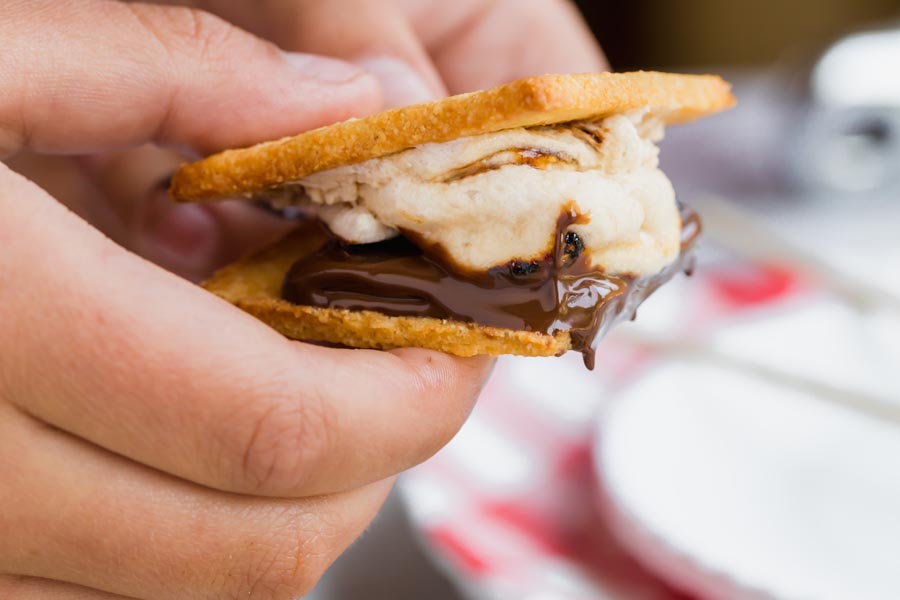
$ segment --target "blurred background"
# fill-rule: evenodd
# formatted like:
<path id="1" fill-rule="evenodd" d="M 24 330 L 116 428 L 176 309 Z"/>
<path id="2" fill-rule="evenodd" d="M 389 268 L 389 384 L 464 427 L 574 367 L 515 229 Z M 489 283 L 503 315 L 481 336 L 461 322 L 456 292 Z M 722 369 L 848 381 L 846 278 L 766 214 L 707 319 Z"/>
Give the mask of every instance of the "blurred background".
<path id="1" fill-rule="evenodd" d="M 596 373 L 584 372 L 577 356 L 548 361 L 503 359 L 471 422 L 446 450 L 408 475 L 369 534 L 338 563 L 317 591 L 317 598 L 412 598 L 806 599 L 900 599 L 900 183 L 900 2 L 893 0 L 706 0 L 607 2 L 584 0 L 577 2 L 616 70 L 647 69 L 720 73 L 732 82 L 740 105 L 728 113 L 668 132 L 660 158 L 680 197 L 703 214 L 706 233 L 697 276 L 675 282 L 646 303 L 637 322 L 620 327 L 601 346 Z"/>
<path id="2" fill-rule="evenodd" d="M 610 2 L 581 0 L 576 2 L 616 70 L 690 68 L 720 66 L 731 68 L 765 68 L 788 61 L 811 62 L 838 37 L 858 29 L 883 26 L 900 17 L 900 4 L 895 0 L 733 0 L 726 2 L 711 0 L 684 0 L 677 2 L 662 0 L 641 0 L 630 2 Z"/>

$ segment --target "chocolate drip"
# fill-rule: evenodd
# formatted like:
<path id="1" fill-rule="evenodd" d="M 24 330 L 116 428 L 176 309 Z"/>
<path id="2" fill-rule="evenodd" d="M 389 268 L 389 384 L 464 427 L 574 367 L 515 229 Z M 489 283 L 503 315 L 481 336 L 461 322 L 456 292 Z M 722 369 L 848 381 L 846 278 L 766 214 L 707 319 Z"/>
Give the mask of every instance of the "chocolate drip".
<path id="1" fill-rule="evenodd" d="M 315 252 L 298 260 L 287 273 L 283 286 L 283 298 L 295 304 L 354 310 L 371 310 L 393 316 L 418 316 L 477 323 L 482 325 L 552 334 L 569 330 L 573 349 L 582 352 L 587 368 L 593 368 L 596 343 L 612 325 L 623 319 L 633 318 L 638 304 L 679 271 L 688 271 L 692 266 L 692 246 L 700 230 L 699 219 L 692 211 L 682 210 L 682 250 L 678 258 L 661 272 L 649 277 L 610 276 L 588 265 L 581 237 L 568 229 L 581 218 L 574 210 L 566 209 L 558 220 L 552 252 L 541 260 L 514 261 L 482 272 L 463 272 L 453 268 L 440 248 L 423 246 L 425 251 L 402 236 L 374 244 L 345 246 L 333 238 Z"/>

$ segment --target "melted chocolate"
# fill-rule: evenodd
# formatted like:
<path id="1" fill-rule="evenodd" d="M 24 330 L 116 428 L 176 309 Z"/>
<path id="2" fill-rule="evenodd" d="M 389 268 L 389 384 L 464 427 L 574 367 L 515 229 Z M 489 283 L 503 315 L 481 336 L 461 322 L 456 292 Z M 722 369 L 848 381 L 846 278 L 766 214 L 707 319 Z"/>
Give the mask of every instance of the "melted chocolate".
<path id="1" fill-rule="evenodd" d="M 552 334 L 561 331 L 570 331 L 572 347 L 583 353 L 587 368 L 593 368 L 596 343 L 612 325 L 623 319 L 633 318 L 638 305 L 650 294 L 679 271 L 689 271 L 693 264 L 691 248 L 700 230 L 699 219 L 692 211 L 682 210 L 682 250 L 678 258 L 661 272 L 649 277 L 610 276 L 587 264 L 583 243 L 577 233 L 567 230 L 581 218 L 573 210 L 566 210 L 559 219 L 552 253 L 542 260 L 516 261 L 481 272 L 471 273 L 453 269 L 440 248 L 415 245 L 403 236 L 374 244 L 345 246 L 333 238 L 316 251 L 298 260 L 286 275 L 282 291 L 284 299 L 295 304 L 354 310 L 371 310 L 393 316 L 418 316 L 477 323 L 482 325 Z"/>

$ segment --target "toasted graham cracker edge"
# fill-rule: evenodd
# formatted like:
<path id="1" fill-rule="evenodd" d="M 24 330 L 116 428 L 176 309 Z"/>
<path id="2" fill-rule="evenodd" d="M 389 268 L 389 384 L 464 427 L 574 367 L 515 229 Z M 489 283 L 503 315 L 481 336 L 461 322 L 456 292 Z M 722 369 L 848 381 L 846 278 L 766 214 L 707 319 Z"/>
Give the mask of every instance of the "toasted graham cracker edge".
<path id="1" fill-rule="evenodd" d="M 444 142 L 463 137 L 510 129 L 601 117 L 642 108 L 658 112 L 667 123 L 684 122 L 726 109 L 735 103 L 728 83 L 715 75 L 684 75 L 642 71 L 630 73 L 594 73 L 529 77 L 487 90 L 454 96 L 431 102 L 403 107 L 331 125 L 289 137 L 243 149 L 228 150 L 194 163 L 183 165 L 174 176 L 170 190 L 172 197 L 180 201 L 196 201 L 224 198 L 259 191 L 301 178 L 312 173 L 387 155 L 424 143 Z"/>
<path id="2" fill-rule="evenodd" d="M 288 338 L 313 342 L 323 342 L 355 348 L 391 349 L 407 347 L 420 347 L 462 356 L 515 354 L 525 356 L 551 356 L 563 354 L 570 346 L 568 333 L 553 336 L 531 332 L 502 329 L 428 318 L 386 316 L 372 311 L 353 311 L 295 306 L 282 300 L 262 299 L 236 300 L 235 305 L 264 322 Z"/>
<path id="3" fill-rule="evenodd" d="M 516 354 L 526 356 L 549 356 L 561 354 L 572 348 L 568 331 L 554 335 L 498 328 L 432 318 L 387 316 L 373 311 L 354 311 L 293 305 L 280 298 L 280 289 L 285 274 L 296 259 L 318 247 L 322 240 L 322 232 L 314 226 L 305 226 L 278 243 L 254 255 L 227 266 L 216 273 L 202 286 L 252 315 L 291 339 L 336 344 L 357 348 L 388 349 L 406 347 L 419 347 L 441 351 L 460 356 Z"/>

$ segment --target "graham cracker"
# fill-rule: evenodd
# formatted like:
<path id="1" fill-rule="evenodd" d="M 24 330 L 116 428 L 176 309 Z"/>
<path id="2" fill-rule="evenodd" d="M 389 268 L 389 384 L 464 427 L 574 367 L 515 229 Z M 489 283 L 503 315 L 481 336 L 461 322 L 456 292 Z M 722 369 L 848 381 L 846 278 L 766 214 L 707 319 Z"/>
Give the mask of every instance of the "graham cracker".
<path id="1" fill-rule="evenodd" d="M 294 181 L 313 173 L 388 155 L 422 144 L 444 142 L 459 138 L 511 129 L 598 118 L 642 108 L 658 113 L 667 124 L 684 122 L 725 109 L 735 103 L 728 83 L 715 75 L 685 75 L 654 72 L 536 75 L 487 90 L 453 96 L 432 102 L 408 106 L 338 123 L 244 149 L 228 150 L 190 164 L 184 164 L 174 176 L 170 190 L 172 197 L 180 201 L 199 201 L 244 196 Z"/>

